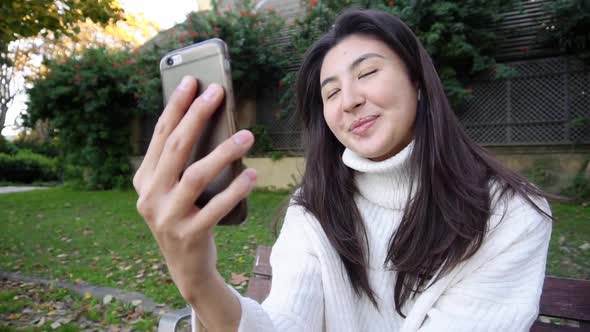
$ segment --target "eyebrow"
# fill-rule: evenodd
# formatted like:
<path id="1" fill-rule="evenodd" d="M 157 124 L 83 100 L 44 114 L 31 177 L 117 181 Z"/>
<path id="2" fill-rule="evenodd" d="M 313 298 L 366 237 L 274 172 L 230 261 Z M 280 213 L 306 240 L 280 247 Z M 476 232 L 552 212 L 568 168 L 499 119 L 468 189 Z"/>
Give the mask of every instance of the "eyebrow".
<path id="1" fill-rule="evenodd" d="M 384 59 L 385 58 L 381 55 L 376 53 L 367 53 L 362 55 L 352 62 L 349 67 L 349 71 L 352 71 L 354 68 L 359 66 L 363 61 L 368 59 L 371 58 L 376 57 Z M 321 88 L 322 88 L 327 84 L 331 82 L 336 80 L 336 76 L 332 76 L 323 80 L 321 84 Z"/>

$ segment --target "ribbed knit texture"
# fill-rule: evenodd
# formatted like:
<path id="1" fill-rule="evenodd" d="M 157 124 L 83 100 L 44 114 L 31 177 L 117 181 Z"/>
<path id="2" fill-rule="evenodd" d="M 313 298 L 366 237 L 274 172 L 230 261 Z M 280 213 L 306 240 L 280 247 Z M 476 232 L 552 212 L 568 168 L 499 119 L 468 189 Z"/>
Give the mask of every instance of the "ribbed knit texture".
<path id="1" fill-rule="evenodd" d="M 405 319 L 396 313 L 393 300 L 396 272 L 383 268 L 390 237 L 399 225 L 408 197 L 411 179 L 408 172 L 409 156 L 414 146 L 413 142 L 395 156 L 380 162 L 374 162 L 362 157 L 347 149 L 342 156 L 344 164 L 355 170 L 355 181 L 360 193 L 355 199 L 361 213 L 368 235 L 371 254 L 368 273 L 370 284 L 377 296 L 379 312 L 366 297 L 358 298 L 353 291 L 337 254 L 330 244 L 317 220 L 298 205 L 289 207 L 278 239 L 273 247 L 270 261 L 273 269 L 272 290 L 262 305 L 235 292 L 241 303 L 240 332 L 291 331 L 389 331 L 409 332 L 414 331 L 528 331 L 538 314 L 538 307 L 545 271 L 546 259 L 551 230 L 550 220 L 519 197 L 494 202 L 492 216 L 488 223 L 489 230 L 481 247 L 475 255 L 452 270 L 429 288 L 404 306 Z M 544 211 L 551 213 L 546 200 L 535 200 Z M 195 317 L 193 313 L 193 331 L 197 331 Z"/>

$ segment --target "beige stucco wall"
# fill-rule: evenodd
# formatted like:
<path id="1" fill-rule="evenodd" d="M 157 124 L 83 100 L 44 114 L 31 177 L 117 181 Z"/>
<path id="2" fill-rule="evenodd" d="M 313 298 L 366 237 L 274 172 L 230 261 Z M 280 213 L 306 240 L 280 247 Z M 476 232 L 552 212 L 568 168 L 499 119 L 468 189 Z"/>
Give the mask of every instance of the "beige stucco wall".
<path id="1" fill-rule="evenodd" d="M 251 167 L 257 170 L 258 177 L 256 187 L 260 189 L 288 189 L 292 186 L 296 185 L 300 180 L 304 170 L 304 158 L 300 157 L 287 157 L 274 161 L 269 158 L 244 158 L 243 162 L 247 167 Z M 131 158 L 131 163 L 134 170 L 138 169 L 143 159 L 143 156 L 136 156 Z"/>
<path id="2" fill-rule="evenodd" d="M 498 159 L 510 168 L 524 175 L 529 174 L 536 166 L 543 169 L 542 179 L 546 179 L 548 184 L 543 188 L 556 193 L 570 184 L 573 178 L 580 172 L 586 172 L 590 178 L 590 165 L 586 163 L 590 158 L 590 146 L 583 147 L 559 146 L 515 146 L 513 147 L 487 147 Z M 274 189 L 287 189 L 294 185 L 298 184 L 304 171 L 304 157 L 286 157 L 279 160 L 274 161 L 269 158 L 244 158 L 244 164 L 257 170 L 258 174 L 257 188 Z M 136 169 L 139 165 L 142 157 L 136 157 L 131 160 Z"/>
<path id="3" fill-rule="evenodd" d="M 244 164 L 257 170 L 258 177 L 256 186 L 257 188 L 276 189 L 287 189 L 292 186 L 298 184 L 304 171 L 304 158 L 300 157 L 288 157 L 274 161 L 269 158 L 244 158 Z"/>
<path id="4" fill-rule="evenodd" d="M 544 170 L 541 172 L 537 171 L 537 177 L 544 180 L 545 183 L 537 183 L 550 192 L 558 193 L 562 189 L 568 186 L 576 175 L 580 172 L 588 172 L 589 167 L 587 162 L 590 158 L 590 146 L 514 146 L 512 147 L 487 147 L 497 158 L 511 169 L 516 171 L 524 175 L 529 175 L 533 172 L 535 168 Z"/>

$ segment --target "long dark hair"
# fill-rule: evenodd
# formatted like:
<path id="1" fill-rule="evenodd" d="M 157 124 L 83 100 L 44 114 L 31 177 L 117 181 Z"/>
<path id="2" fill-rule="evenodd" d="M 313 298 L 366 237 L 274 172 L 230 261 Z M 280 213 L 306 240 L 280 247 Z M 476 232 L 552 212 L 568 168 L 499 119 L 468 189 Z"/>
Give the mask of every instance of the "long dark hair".
<path id="1" fill-rule="evenodd" d="M 399 229 L 391 237 L 385 266 L 391 266 L 398 272 L 394 292 L 395 311 L 405 317 L 401 310 L 407 300 L 423 290 L 431 279 L 437 280 L 461 262 L 469 258 L 480 248 L 491 212 L 490 182 L 500 183 L 499 197 L 521 194 L 539 211 L 549 217 L 530 197 L 558 197 L 547 194 L 516 173 L 504 166 L 471 139 L 462 128 L 448 101 L 431 59 L 413 33 L 401 20 L 387 13 L 370 10 L 349 10 L 339 16 L 331 30 L 322 37 L 307 51 L 299 71 L 296 87 L 297 93 L 297 113 L 302 120 L 306 165 L 299 192 L 294 198 L 294 204 L 301 205 L 314 215 L 341 259 L 355 293 L 359 296 L 365 295 L 379 309 L 367 276 L 368 256 L 368 237 L 353 197 L 357 191 L 354 180 L 354 171 L 343 164 L 342 155 L 345 148 L 331 132 L 323 117 L 323 106 L 320 91 L 320 71 L 325 54 L 343 39 L 353 34 L 367 35 L 384 42 L 403 60 L 413 81 L 420 87 L 422 97 L 418 104 L 415 122 L 415 144 L 410 157 L 411 173 L 416 180 L 415 196 L 407 202 Z"/>

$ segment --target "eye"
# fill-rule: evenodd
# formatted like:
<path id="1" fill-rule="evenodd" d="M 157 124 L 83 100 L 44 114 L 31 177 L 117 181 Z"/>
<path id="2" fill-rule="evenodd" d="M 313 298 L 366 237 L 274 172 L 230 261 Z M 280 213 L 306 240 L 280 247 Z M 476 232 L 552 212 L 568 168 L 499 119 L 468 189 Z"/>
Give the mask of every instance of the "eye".
<path id="1" fill-rule="evenodd" d="M 327 97 L 327 99 L 332 99 L 330 98 L 337 94 L 340 90 L 336 90 L 334 91 L 329 93 Z"/>
<path id="2" fill-rule="evenodd" d="M 360 79 L 373 74 L 377 72 L 379 70 L 375 69 L 373 70 L 372 70 L 366 73 L 359 75 L 358 79 L 359 78 Z"/>

